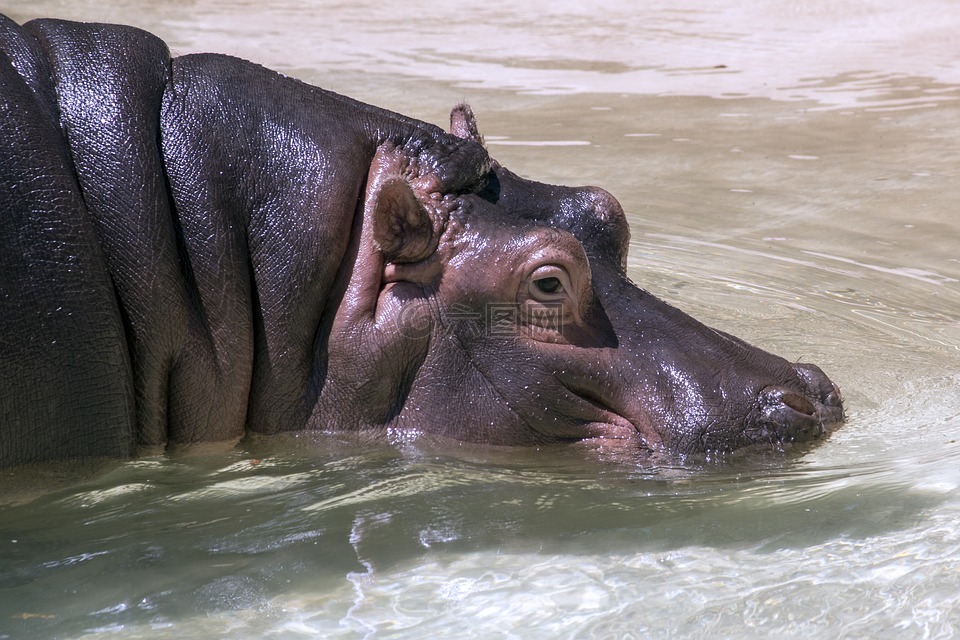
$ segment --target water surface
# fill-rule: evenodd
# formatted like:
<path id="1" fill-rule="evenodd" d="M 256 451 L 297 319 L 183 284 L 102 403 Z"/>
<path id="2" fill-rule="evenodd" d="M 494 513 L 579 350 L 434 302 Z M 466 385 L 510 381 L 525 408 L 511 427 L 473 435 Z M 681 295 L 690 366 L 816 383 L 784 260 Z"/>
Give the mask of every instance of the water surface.
<path id="1" fill-rule="evenodd" d="M 952 637 L 960 623 L 960 391 L 960 197 L 956 188 L 960 166 L 960 10 L 951 1 L 787 2 L 607 2 L 598 8 L 572 2 L 453 5 L 443 3 L 231 2 L 8 2 L 2 8 L 18 21 L 42 15 L 134 23 L 164 36 L 177 54 L 207 49 L 237 55 L 378 105 L 443 125 L 450 106 L 465 97 L 473 104 L 492 154 L 519 174 L 550 182 L 600 185 L 617 195 L 634 228 L 629 268 L 635 282 L 706 322 L 794 360 L 819 363 L 844 390 L 849 422 L 822 445 L 785 456 L 750 456 L 717 462 L 639 461 L 614 453 L 567 450 L 438 452 L 428 447 L 368 446 L 330 437 L 251 443 L 235 452 L 119 463 L 86 478 L 60 466 L 19 477 L 21 490 L 66 483 L 33 501 L 0 507 L 0 638 L 275 637 L 738 637 Z"/>

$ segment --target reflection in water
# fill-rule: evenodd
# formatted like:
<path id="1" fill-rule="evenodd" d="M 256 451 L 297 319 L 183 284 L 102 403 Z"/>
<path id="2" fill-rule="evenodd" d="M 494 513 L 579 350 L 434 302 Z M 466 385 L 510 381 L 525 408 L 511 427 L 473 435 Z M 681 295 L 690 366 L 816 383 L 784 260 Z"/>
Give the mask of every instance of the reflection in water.
<path id="1" fill-rule="evenodd" d="M 123 2 L 33 0 L 7 9 L 17 20 L 40 15 L 133 22 L 163 35 L 178 53 L 203 49 L 236 54 L 387 107 L 437 122 L 464 96 L 476 107 L 493 155 L 521 174 L 550 182 L 603 185 L 622 201 L 634 228 L 629 268 L 634 281 L 701 319 L 795 360 L 820 363 L 844 390 L 849 421 L 825 443 L 784 457 L 753 453 L 718 462 L 643 460 L 615 452 L 560 449 L 514 452 L 474 450 L 454 456 L 417 445 L 369 447 L 324 438 L 248 443 L 247 449 L 220 456 L 155 459 L 91 469 L 43 470 L 16 479 L 20 492 L 0 507 L 0 637 L 360 637 L 608 637 L 949 637 L 960 623 L 960 445 L 960 369 L 960 232 L 958 220 L 960 14 L 948 0 L 754 3 L 609 2 L 602 12 L 585 3 L 469 5 L 373 3 Z M 18 505 L 30 483 L 52 486 L 48 494 Z"/>

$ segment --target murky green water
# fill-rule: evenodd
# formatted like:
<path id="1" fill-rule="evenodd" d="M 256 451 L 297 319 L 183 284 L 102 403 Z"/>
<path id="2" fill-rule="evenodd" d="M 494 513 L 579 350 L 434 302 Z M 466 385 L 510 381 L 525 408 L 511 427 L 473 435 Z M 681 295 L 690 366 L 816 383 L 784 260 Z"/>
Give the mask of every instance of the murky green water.
<path id="1" fill-rule="evenodd" d="M 818 447 L 783 459 L 751 458 L 709 465 L 639 464 L 615 451 L 592 456 L 575 450 L 437 452 L 428 447 L 390 448 L 329 439 L 259 442 L 229 454 L 132 461 L 50 492 L 29 503 L 0 506 L 0 638 L 341 637 L 624 638 L 628 637 L 951 638 L 960 626 L 960 212 L 960 9 L 953 2 L 783 2 L 752 6 L 738 2 L 546 3 L 465 6 L 371 2 L 231 3 L 70 2 L 5 0 L 0 8 L 19 20 L 40 15 L 132 22 L 162 35 L 176 51 L 213 50 L 235 54 L 379 105 L 442 124 L 453 102 L 471 101 L 493 154 L 518 173 L 547 181 L 604 186 L 621 200 L 635 229 L 629 268 L 635 281 L 701 319 L 792 359 L 819 363 L 845 390 L 849 423 Z M 20 489 L 52 485 L 69 471 L 57 467 L 18 477 Z"/>

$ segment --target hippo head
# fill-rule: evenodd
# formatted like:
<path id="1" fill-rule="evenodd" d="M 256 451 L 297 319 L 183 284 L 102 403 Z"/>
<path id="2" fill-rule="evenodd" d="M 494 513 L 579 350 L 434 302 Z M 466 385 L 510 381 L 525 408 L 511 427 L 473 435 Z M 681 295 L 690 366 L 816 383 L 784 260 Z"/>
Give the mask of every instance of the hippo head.
<path id="1" fill-rule="evenodd" d="M 630 227 L 618 202 L 602 189 L 551 186 L 522 179 L 490 160 L 469 188 L 443 194 L 438 179 L 401 148 L 387 142 L 376 152 L 356 225 L 353 267 L 331 330 L 328 377 L 321 403 L 352 403 L 356 424 L 403 433 L 434 433 L 464 441 L 511 445 L 608 439 L 645 449 L 685 454 L 729 451 L 749 445 L 812 440 L 843 419 L 840 391 L 817 366 L 791 363 L 701 323 L 633 284 L 625 272 Z M 462 105 L 454 110 L 452 131 L 461 138 L 480 142 L 470 110 Z"/>

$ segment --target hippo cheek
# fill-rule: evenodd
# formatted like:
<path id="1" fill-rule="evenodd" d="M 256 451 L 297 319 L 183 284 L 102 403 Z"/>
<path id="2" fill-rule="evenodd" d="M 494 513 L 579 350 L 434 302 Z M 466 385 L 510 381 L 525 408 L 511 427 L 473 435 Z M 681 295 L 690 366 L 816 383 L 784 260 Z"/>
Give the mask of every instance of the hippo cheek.
<path id="1" fill-rule="evenodd" d="M 649 421 L 643 416 L 626 410 L 608 394 L 585 378 L 564 371 L 555 381 L 561 385 L 551 391 L 550 405 L 535 413 L 540 430 L 551 439 L 572 441 L 596 438 L 635 442 L 639 448 L 652 450 L 662 448 L 662 440 Z"/>

